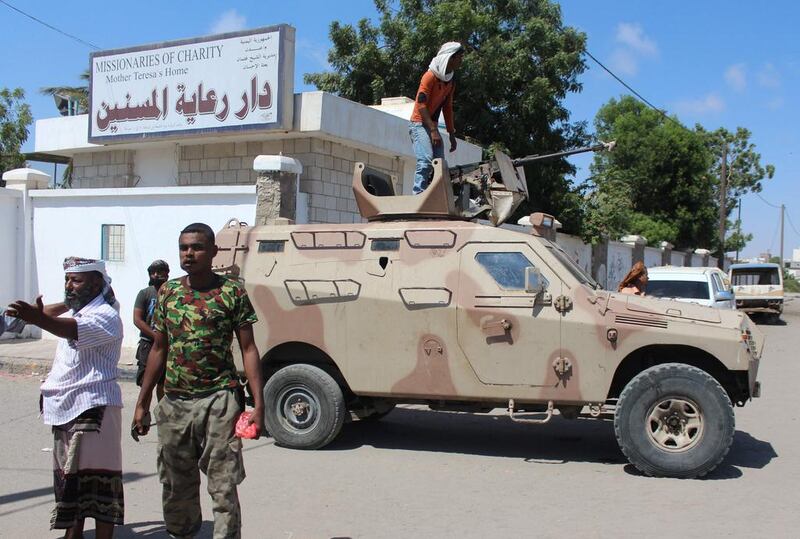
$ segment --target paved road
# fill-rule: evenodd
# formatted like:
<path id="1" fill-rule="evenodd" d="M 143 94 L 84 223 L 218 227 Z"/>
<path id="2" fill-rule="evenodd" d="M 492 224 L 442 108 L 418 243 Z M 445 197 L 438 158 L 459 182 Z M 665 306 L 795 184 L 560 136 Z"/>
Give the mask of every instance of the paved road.
<path id="1" fill-rule="evenodd" d="M 797 537 L 800 521 L 797 502 L 800 491 L 800 420 L 795 394 L 800 381 L 800 299 L 788 307 L 783 326 L 760 326 L 769 338 L 760 375 L 765 395 L 737 412 L 737 429 L 732 450 L 721 466 L 704 480 L 653 479 L 641 476 L 624 459 L 616 445 L 610 423 L 559 420 L 542 427 L 518 425 L 501 416 L 475 416 L 410 409 L 397 410 L 378 424 L 347 424 L 339 440 L 325 451 L 303 452 L 281 449 L 267 439 L 245 443 L 248 477 L 241 488 L 245 538 L 546 537 L 718 537 L 722 536 Z M 38 377 L 0 374 L 1 477 L 0 486 L 0 537 L 54 538 L 59 535 L 47 530 L 51 505 L 50 434 L 35 416 Z M 159 484 L 155 474 L 154 434 L 138 445 L 128 438 L 124 439 L 126 524 L 116 537 L 162 537 Z M 129 421 L 137 387 L 125 381 L 125 422 Z M 202 498 L 206 522 L 201 537 L 211 537 L 210 509 L 206 495 Z"/>

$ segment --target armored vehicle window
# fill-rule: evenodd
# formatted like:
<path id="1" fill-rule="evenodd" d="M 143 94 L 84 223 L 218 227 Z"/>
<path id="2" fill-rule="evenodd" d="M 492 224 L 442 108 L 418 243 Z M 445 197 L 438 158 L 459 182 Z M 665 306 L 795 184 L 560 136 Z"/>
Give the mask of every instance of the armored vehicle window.
<path id="1" fill-rule="evenodd" d="M 371 251 L 398 251 L 399 249 L 400 241 L 399 237 L 394 239 L 373 239 L 371 243 Z"/>
<path id="2" fill-rule="evenodd" d="M 284 250 L 285 240 L 259 240 L 258 243 L 258 253 L 271 252 L 283 252 Z"/>
<path id="3" fill-rule="evenodd" d="M 495 253 L 495 252 L 476 253 L 475 260 L 485 268 L 501 288 L 513 290 L 525 290 L 525 268 L 533 265 L 524 255 L 518 252 Z M 547 280 L 544 285 L 547 286 Z"/>

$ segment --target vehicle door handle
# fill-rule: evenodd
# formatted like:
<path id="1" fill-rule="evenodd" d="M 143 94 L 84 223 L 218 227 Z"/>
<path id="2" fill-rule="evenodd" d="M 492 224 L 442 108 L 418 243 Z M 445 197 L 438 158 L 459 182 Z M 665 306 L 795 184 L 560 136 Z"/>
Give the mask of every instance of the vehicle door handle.
<path id="1" fill-rule="evenodd" d="M 505 331 L 509 330 L 514 326 L 511 322 L 503 318 L 502 320 L 494 322 L 490 322 L 482 325 L 482 330 L 497 329 L 501 329 Z"/>

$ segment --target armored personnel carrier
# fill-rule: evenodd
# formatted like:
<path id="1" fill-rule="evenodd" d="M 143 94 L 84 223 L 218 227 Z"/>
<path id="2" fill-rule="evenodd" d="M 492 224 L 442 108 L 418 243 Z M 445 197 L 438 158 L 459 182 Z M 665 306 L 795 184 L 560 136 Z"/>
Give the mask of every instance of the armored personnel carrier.
<path id="1" fill-rule="evenodd" d="M 425 404 L 432 409 L 483 413 L 504 408 L 511 421 L 545 424 L 555 415 L 613 420 L 619 446 L 630 462 L 647 475 L 686 478 L 701 476 L 715 468 L 727 454 L 734 435 L 734 409 L 760 394 L 756 377 L 764 339 L 745 314 L 603 290 L 556 244 L 553 216 L 532 214 L 530 235 L 498 227 L 528 195 L 521 163 L 499 153 L 492 161 L 449 170 L 443 160 L 435 160 L 432 184 L 419 196 L 396 195 L 390 177 L 359 162 L 354 172 L 353 191 L 365 224 L 247 226 L 233 219 L 219 234 L 215 270 L 242 278 L 259 316 L 254 335 L 263 357 L 266 426 L 278 444 L 297 449 L 319 449 L 334 440 L 346 419 L 377 420 L 400 404 Z M 490 226 L 475 221 L 488 215 Z"/>

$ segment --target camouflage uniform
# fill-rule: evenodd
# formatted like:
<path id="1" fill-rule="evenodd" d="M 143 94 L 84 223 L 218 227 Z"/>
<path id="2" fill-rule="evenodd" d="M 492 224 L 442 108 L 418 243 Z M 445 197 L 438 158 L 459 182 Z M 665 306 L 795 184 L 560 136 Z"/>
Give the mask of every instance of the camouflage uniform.
<path id="1" fill-rule="evenodd" d="M 201 471 L 207 476 L 209 493 L 212 498 L 214 517 L 215 538 L 240 538 L 241 518 L 237 487 L 245 477 L 241 448 L 241 440 L 232 434 L 232 426 L 240 411 L 239 401 L 234 391 L 222 390 L 206 397 L 194 399 L 182 399 L 168 395 L 159 402 L 154 412 L 158 428 L 158 462 L 159 479 L 163 485 L 162 500 L 165 524 L 168 531 L 177 537 L 191 537 L 199 531 L 202 521 L 199 493 Z"/>
<path id="2" fill-rule="evenodd" d="M 201 291 L 190 289 L 183 279 L 169 281 L 161 287 L 154 316 L 154 328 L 166 336 L 168 348 L 164 397 L 154 410 L 158 427 L 158 470 L 163 489 L 162 502 L 167 531 L 174 536 L 191 537 L 199 530 L 202 520 L 199 497 L 200 471 L 207 475 L 214 516 L 214 538 L 237 538 L 241 536 L 241 516 L 236 486 L 245 478 L 241 452 L 241 440 L 234 436 L 234 426 L 243 404 L 235 366 L 230 348 L 235 329 L 258 320 L 243 286 L 236 281 L 221 277 L 214 288 Z"/>

